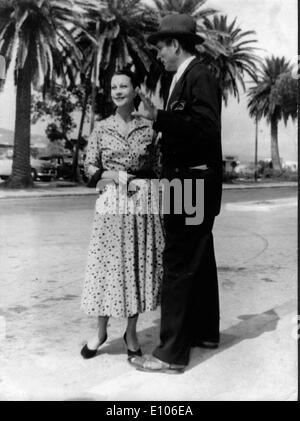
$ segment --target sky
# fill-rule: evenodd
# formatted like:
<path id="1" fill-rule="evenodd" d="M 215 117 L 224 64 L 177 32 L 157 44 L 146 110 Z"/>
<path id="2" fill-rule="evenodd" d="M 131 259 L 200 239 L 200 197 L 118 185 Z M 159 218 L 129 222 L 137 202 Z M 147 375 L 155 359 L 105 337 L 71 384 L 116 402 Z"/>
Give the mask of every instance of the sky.
<path id="1" fill-rule="evenodd" d="M 227 15 L 230 22 L 237 16 L 237 24 L 244 30 L 256 30 L 257 45 L 261 50 L 257 53 L 263 57 L 274 55 L 279 56 L 284 56 L 293 63 L 297 63 L 298 55 L 297 40 L 298 36 L 297 17 L 297 0 L 248 0 L 243 2 L 239 0 L 208 0 L 205 7 L 212 7 Z M 235 98 L 230 99 L 227 107 L 223 107 L 222 118 L 222 139 L 224 155 L 233 155 L 242 161 L 254 159 L 255 124 L 248 116 L 246 95 L 242 94 L 239 104 Z M 15 115 L 15 90 L 11 71 L 7 79 L 4 92 L 0 93 L 0 127 L 13 130 Z M 289 121 L 286 128 L 283 123 L 279 123 L 279 144 L 280 156 L 285 160 L 297 161 L 297 129 L 296 124 Z M 259 159 L 270 157 L 270 127 L 262 120 L 259 124 L 258 153 Z M 39 123 L 32 127 L 32 133 L 44 135 L 45 125 Z"/>
<path id="2" fill-rule="evenodd" d="M 256 30 L 257 47 L 263 49 L 257 53 L 262 57 L 271 56 L 284 56 L 296 65 L 298 57 L 298 45 L 297 0 L 248 0 L 243 2 L 239 0 L 207 0 L 207 6 L 212 7 L 227 15 L 230 21 L 237 16 L 237 22 L 243 31 L 250 30 Z M 223 131 L 222 135 L 223 153 L 236 155 L 241 159 L 247 159 L 254 157 L 255 127 L 253 120 L 248 116 L 246 95 L 242 95 L 239 103 L 231 97 L 227 108 L 223 107 L 222 120 Z M 279 122 L 279 146 L 280 156 L 285 160 L 297 161 L 297 124 L 289 121 L 286 128 L 283 122 Z M 270 158 L 270 128 L 263 119 L 259 124 L 258 147 L 258 158 Z"/>

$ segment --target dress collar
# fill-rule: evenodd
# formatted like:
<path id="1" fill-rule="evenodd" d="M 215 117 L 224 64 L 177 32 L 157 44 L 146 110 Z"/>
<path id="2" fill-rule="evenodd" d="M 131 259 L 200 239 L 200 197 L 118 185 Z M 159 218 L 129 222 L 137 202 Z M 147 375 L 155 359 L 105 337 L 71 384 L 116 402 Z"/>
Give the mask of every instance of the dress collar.
<path id="1" fill-rule="evenodd" d="M 137 129 L 142 128 L 146 128 L 151 127 L 151 123 L 147 120 L 141 117 L 134 116 L 134 118 L 129 122 L 128 131 L 126 138 L 127 138 Z M 115 125 L 114 130 L 118 131 L 117 127 L 118 123 L 116 115 L 116 112 L 106 119 L 102 121 L 105 128 L 109 130 L 110 129 Z"/>

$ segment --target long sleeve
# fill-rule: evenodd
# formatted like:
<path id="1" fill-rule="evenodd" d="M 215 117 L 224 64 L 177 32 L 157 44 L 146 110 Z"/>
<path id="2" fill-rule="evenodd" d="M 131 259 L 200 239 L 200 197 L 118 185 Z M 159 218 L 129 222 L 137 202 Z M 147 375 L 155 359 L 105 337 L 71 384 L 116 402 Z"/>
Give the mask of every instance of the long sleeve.
<path id="1" fill-rule="evenodd" d="M 102 173 L 104 170 L 102 163 L 101 156 L 101 148 L 100 144 L 101 136 L 101 131 L 98 123 L 94 129 L 90 136 L 88 141 L 87 152 L 84 166 L 86 174 L 90 180 L 89 185 L 92 186 L 96 185 L 97 181 L 101 178 Z"/>

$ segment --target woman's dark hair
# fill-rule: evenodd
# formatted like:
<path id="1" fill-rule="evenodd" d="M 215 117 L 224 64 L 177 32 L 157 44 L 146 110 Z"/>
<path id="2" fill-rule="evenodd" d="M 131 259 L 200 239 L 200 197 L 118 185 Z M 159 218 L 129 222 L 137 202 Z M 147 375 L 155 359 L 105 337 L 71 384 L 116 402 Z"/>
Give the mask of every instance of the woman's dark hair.
<path id="1" fill-rule="evenodd" d="M 128 77 L 131 81 L 132 85 L 134 89 L 140 86 L 140 84 L 138 80 L 136 74 L 131 71 L 127 69 L 125 69 L 121 70 L 115 71 L 112 77 L 115 76 L 120 76 L 124 75 Z M 141 100 L 139 95 L 136 95 L 133 102 L 134 102 L 134 106 L 136 110 L 138 110 Z"/>

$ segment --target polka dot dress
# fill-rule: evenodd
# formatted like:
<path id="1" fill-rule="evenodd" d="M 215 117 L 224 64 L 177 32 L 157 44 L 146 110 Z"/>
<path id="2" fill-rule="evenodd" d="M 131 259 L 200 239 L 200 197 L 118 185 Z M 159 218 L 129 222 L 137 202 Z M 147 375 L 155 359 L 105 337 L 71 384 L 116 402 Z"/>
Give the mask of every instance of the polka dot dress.
<path id="1" fill-rule="evenodd" d="M 97 199 L 87 261 L 86 271 L 81 304 L 81 308 L 87 315 L 96 316 L 129 317 L 135 314 L 156 309 L 160 302 L 160 295 L 162 275 L 162 254 L 164 246 L 164 236 L 161 216 L 155 203 L 151 181 L 147 179 L 134 179 L 131 183 L 133 190 L 129 191 L 120 188 L 112 182 L 106 186 Z M 85 164 L 88 175 L 92 176 L 98 169 L 131 171 L 146 170 L 153 168 L 156 160 L 153 142 L 153 132 L 151 126 L 146 120 L 139 118 L 134 118 L 130 123 L 127 136 L 122 135 L 119 129 L 117 117 L 114 115 L 98 123 L 89 140 Z"/>

